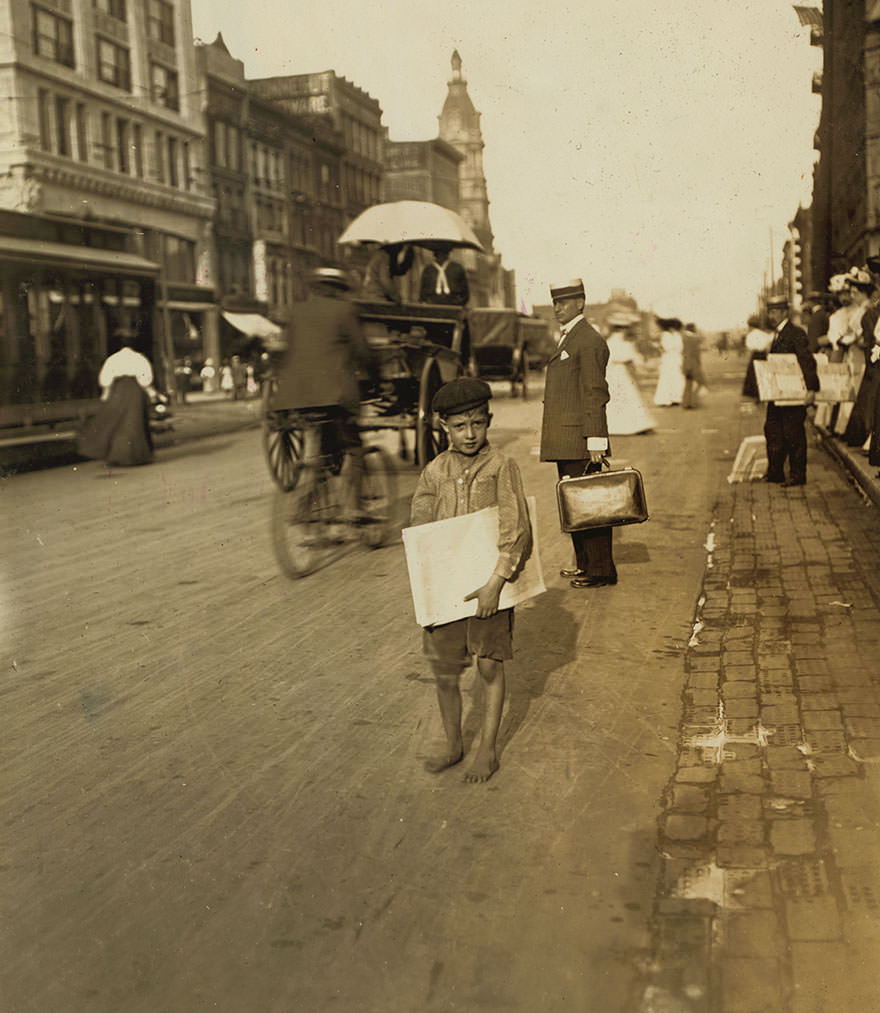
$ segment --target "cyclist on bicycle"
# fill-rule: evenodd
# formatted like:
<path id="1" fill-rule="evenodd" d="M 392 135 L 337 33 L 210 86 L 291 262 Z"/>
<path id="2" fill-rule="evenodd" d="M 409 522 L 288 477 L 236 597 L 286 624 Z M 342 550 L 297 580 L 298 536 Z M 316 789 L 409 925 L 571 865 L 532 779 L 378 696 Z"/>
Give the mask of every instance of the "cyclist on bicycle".
<path id="1" fill-rule="evenodd" d="M 322 439 L 320 448 L 306 444 L 305 459 L 312 460 L 320 453 L 329 455 L 345 453 L 349 460 L 352 502 L 346 505 L 346 513 L 357 520 L 363 465 L 363 449 L 357 421 L 360 405 L 359 377 L 364 375 L 375 383 L 378 377 L 378 367 L 372 352 L 364 337 L 356 312 L 348 297 L 351 287 L 345 271 L 326 267 L 317 269 L 310 275 L 311 292 L 307 300 L 294 306 L 290 327 L 290 342 L 279 376 L 273 408 L 295 411 L 321 411 L 330 421 L 321 427 Z"/>

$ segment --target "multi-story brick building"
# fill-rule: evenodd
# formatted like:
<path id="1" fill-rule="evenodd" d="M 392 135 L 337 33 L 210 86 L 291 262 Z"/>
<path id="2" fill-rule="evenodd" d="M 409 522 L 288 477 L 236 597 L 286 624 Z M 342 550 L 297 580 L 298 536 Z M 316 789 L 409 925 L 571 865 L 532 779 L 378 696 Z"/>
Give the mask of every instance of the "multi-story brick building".
<path id="1" fill-rule="evenodd" d="M 347 221 L 342 188 L 344 138 L 331 122 L 291 111 L 284 104 L 260 96 L 262 90 L 245 78 L 243 63 L 231 55 L 220 35 L 213 43 L 197 46 L 198 61 L 203 77 L 209 149 L 208 171 L 216 202 L 217 295 L 221 311 L 221 355 L 241 351 L 244 338 L 266 332 L 267 320 L 284 326 L 294 301 L 305 297 L 309 270 L 336 259 L 336 241 Z"/>
<path id="2" fill-rule="evenodd" d="M 326 172 L 318 178 L 323 193 L 329 194 L 336 190 L 340 192 L 345 220 L 349 221 L 367 207 L 381 201 L 384 160 L 384 129 L 382 125 L 382 111 L 378 101 L 345 78 L 331 71 L 258 79 L 249 82 L 253 94 L 276 104 L 290 114 L 310 120 L 326 120 L 342 135 L 343 149 L 340 176 L 336 178 Z"/>
<path id="3" fill-rule="evenodd" d="M 458 212 L 460 204 L 459 166 L 465 156 L 451 145 L 439 138 L 426 141 L 385 141 L 385 168 L 383 190 L 383 201 L 411 200 L 428 201 Z"/>
<path id="4" fill-rule="evenodd" d="M 820 155 L 814 169 L 812 212 L 812 249 L 810 271 L 813 286 L 824 286 L 831 274 L 865 262 L 866 255 L 880 252 L 880 4 L 875 0 L 825 0 L 822 12 L 815 8 L 797 8 L 805 24 L 813 24 L 811 42 L 823 50 L 823 70 L 814 77 L 813 89 L 822 95 L 822 108 L 815 143 Z"/>
<path id="5" fill-rule="evenodd" d="M 113 343 L 113 330 L 120 325 L 135 326 L 162 379 L 171 371 L 171 317 L 185 313 L 209 330 L 213 295 L 210 228 L 213 206 L 198 169 L 203 163 L 204 132 L 197 85 L 190 11 L 187 0 L 10 0 L 4 5 L 0 49 L 0 79 L 6 100 L 0 108 L 0 208 L 5 209 L 0 249 L 0 405 L 61 402 L 96 393 L 96 370 Z M 52 414 L 43 404 L 42 418 Z"/>

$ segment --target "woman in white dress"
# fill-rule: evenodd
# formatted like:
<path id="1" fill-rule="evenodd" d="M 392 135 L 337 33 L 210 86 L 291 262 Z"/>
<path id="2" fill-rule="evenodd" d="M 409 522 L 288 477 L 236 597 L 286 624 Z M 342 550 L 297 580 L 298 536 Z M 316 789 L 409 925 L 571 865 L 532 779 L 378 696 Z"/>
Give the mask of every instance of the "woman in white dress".
<path id="1" fill-rule="evenodd" d="M 759 394 L 755 371 L 755 361 L 765 361 L 775 333 L 764 326 L 761 317 L 757 315 L 753 315 L 748 318 L 749 331 L 745 339 L 745 349 L 750 353 L 750 357 L 742 388 L 742 395 L 759 401 Z"/>
<path id="2" fill-rule="evenodd" d="M 873 286 L 871 275 L 866 270 L 853 267 L 845 276 L 845 282 L 850 294 L 843 321 L 839 321 L 840 310 L 830 317 L 828 335 L 831 346 L 831 361 L 844 362 L 849 368 L 853 389 L 858 389 L 865 371 L 865 358 L 862 331 L 862 318 L 868 307 Z M 839 403 L 834 425 L 835 435 L 841 435 L 845 432 L 853 407 L 853 401 Z"/>
<path id="3" fill-rule="evenodd" d="M 149 423 L 149 398 L 155 391 L 153 385 L 154 376 L 151 361 L 133 347 L 138 335 L 132 330 L 120 327 L 114 335 L 121 347 L 104 361 L 97 379 L 103 391 L 96 415 L 88 421 L 77 439 L 77 449 L 82 456 L 105 461 L 108 466 L 128 467 L 149 463 L 153 457 L 153 446 Z"/>
<path id="4" fill-rule="evenodd" d="M 657 385 L 654 396 L 654 405 L 659 406 L 671 406 L 680 404 L 684 393 L 685 379 L 683 368 L 683 341 L 681 333 L 682 324 L 680 319 L 673 317 L 664 317 L 656 316 L 657 323 L 661 330 L 661 345 L 662 351 Z"/>
<path id="5" fill-rule="evenodd" d="M 612 330 L 607 339 L 609 360 L 606 371 L 606 381 L 609 388 L 610 400 L 606 407 L 607 424 L 610 436 L 631 435 L 647 432 L 654 428 L 655 422 L 643 401 L 635 380 L 635 367 L 641 358 L 627 336 L 626 328 L 632 323 L 630 317 L 623 314 L 612 314 L 607 321 Z"/>

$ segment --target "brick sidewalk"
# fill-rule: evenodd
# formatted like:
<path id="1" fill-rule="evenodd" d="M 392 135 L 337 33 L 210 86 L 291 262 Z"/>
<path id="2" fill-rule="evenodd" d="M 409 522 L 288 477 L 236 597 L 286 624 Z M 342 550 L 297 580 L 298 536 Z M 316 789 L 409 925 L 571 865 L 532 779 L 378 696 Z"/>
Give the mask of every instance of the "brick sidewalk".
<path id="1" fill-rule="evenodd" d="M 878 1010 L 875 962 L 880 949 L 880 529 L 877 511 L 849 485 L 837 465 L 820 450 L 812 449 L 806 487 L 787 489 L 759 482 L 729 485 L 721 492 L 706 542 L 707 564 L 685 659 L 686 676 L 677 766 L 666 791 L 658 843 L 665 860 L 654 913 L 654 954 L 641 1012 L 697 1011 L 704 1013 L 827 1013 Z"/>

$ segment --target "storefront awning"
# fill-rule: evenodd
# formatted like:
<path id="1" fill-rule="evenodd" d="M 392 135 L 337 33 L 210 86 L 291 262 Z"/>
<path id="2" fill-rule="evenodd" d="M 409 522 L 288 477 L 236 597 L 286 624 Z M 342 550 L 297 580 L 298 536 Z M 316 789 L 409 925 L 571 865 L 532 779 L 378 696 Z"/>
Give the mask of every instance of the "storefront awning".
<path id="1" fill-rule="evenodd" d="M 211 302 L 200 302 L 170 299 L 166 301 L 165 306 L 170 310 L 190 313 L 197 312 L 203 312 L 210 309 L 213 309 L 215 304 Z"/>
<path id="2" fill-rule="evenodd" d="M 159 264 L 130 253 L 76 245 L 6 236 L 0 236 L 0 260 L 54 267 L 77 268 L 84 271 L 105 270 L 125 276 L 156 276 L 159 271 Z"/>
<path id="3" fill-rule="evenodd" d="M 233 327 L 250 337 L 256 337 L 266 341 L 279 340 L 283 329 L 260 314 L 244 313 L 234 313 L 224 311 L 222 315 Z"/>

